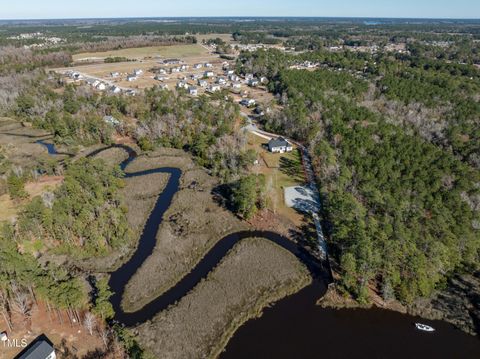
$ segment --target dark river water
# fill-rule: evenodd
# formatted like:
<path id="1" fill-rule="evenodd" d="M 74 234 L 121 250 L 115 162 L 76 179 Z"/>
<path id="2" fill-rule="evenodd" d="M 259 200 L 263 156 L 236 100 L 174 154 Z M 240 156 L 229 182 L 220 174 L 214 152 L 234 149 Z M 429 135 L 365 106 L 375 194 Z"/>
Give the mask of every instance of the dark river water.
<path id="1" fill-rule="evenodd" d="M 274 232 L 249 231 L 234 233 L 225 237 L 214 246 L 193 270 L 172 288 L 136 312 L 127 313 L 122 310 L 120 303 L 126 284 L 154 249 L 156 235 L 164 214 L 179 188 L 181 172 L 178 168 L 160 168 L 134 173 L 127 173 L 126 177 L 142 176 L 154 173 L 169 173 L 170 177 L 168 184 L 158 199 L 146 223 L 136 251 L 124 265 L 111 274 L 110 285 L 115 294 L 111 299 L 116 314 L 115 319 L 129 327 L 144 322 L 185 295 L 212 270 L 232 247 L 244 238 L 253 237 L 263 237 L 287 249 L 305 264 L 314 278 L 313 284 L 267 308 L 261 318 L 249 321 L 238 330 L 228 344 L 221 358 L 226 359 L 277 358 L 444 358 L 480 358 L 480 340 L 456 329 L 450 324 L 439 321 L 430 321 L 380 309 L 358 310 L 343 310 L 323 309 L 315 305 L 316 300 L 324 294 L 326 289 L 320 264 L 301 248 L 286 238 Z M 115 145 L 111 147 L 123 148 L 130 157 L 120 164 L 123 171 L 137 155 L 129 146 Z M 415 321 L 432 325 L 437 330 L 433 333 L 420 332 L 414 326 Z M 50 154 L 57 154 L 53 145 L 38 142 L 46 147 Z M 88 155 L 93 156 L 105 150 L 100 149 Z"/>

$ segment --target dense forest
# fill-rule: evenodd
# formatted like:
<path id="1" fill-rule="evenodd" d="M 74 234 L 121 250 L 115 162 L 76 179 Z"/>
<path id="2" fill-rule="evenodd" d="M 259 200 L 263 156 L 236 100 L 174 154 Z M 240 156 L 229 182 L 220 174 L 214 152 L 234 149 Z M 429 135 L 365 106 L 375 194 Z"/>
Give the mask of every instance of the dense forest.
<path id="1" fill-rule="evenodd" d="M 428 296 L 452 273 L 459 270 L 477 269 L 480 251 L 480 173 L 478 165 L 478 138 L 480 109 L 478 105 L 479 73 L 473 66 L 449 64 L 423 58 L 396 59 L 389 57 L 376 59 L 376 65 L 361 76 L 357 75 L 356 61 L 367 63 L 370 55 L 349 53 L 329 55 L 321 53 L 308 53 L 310 59 L 317 58 L 322 67 L 314 71 L 287 69 L 298 60 L 291 56 L 278 56 L 273 51 L 242 54 L 238 62 L 239 70 L 270 76 L 270 89 L 285 108 L 265 117 L 264 124 L 267 130 L 283 133 L 308 144 L 312 153 L 319 185 L 324 198 L 324 217 L 332 253 L 342 269 L 341 285 L 361 301 L 368 301 L 368 286 L 374 282 L 386 300 L 397 299 L 408 303 L 420 296 Z M 438 115 L 444 126 L 434 131 L 428 128 L 428 115 L 411 116 L 410 121 L 397 121 L 400 114 L 413 103 L 432 108 L 445 107 Z"/>

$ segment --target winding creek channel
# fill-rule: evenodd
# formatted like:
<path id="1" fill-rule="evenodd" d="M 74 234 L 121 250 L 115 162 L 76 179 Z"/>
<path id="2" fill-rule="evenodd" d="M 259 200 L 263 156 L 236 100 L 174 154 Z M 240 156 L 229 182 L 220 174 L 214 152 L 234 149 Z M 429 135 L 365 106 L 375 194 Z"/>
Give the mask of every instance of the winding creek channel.
<path id="1" fill-rule="evenodd" d="M 251 237 L 265 238 L 288 250 L 307 266 L 314 280 L 311 285 L 265 309 L 262 318 L 249 321 L 238 330 L 221 355 L 221 359 L 246 358 L 438 358 L 480 358 L 480 341 L 478 337 L 471 336 L 442 321 L 430 321 L 382 309 L 346 309 L 338 310 L 321 308 L 314 303 L 326 293 L 325 273 L 315 258 L 287 238 L 275 232 L 257 231 L 247 231 L 230 234 L 220 240 L 188 274 L 169 290 L 135 312 L 123 312 L 121 301 L 126 285 L 143 263 L 152 253 L 156 243 L 155 238 L 163 217 L 179 187 L 182 172 L 179 168 L 165 167 L 125 174 L 126 179 L 156 173 L 166 173 L 170 175 L 167 185 L 158 198 L 147 220 L 137 248 L 131 258 L 117 270 L 111 273 L 109 284 L 114 293 L 111 299 L 116 314 L 114 319 L 130 327 L 144 322 L 180 299 L 198 284 L 221 260 L 234 245 L 243 239 Z M 114 145 L 91 152 L 89 158 L 113 147 L 125 149 L 129 157 L 119 165 L 123 172 L 136 157 L 136 152 L 126 145 Z M 436 333 L 426 333 L 415 330 L 414 323 L 419 321 L 436 327 Z M 52 155 L 58 154 L 53 145 L 39 141 Z"/>

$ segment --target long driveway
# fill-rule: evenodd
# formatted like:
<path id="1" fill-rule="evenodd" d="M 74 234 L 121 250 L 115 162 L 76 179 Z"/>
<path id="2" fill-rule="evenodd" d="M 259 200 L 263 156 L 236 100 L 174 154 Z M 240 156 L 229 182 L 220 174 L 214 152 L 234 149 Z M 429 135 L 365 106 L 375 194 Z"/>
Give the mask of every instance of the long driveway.
<path id="1" fill-rule="evenodd" d="M 317 203 L 321 206 L 321 198 L 317 186 L 310 155 L 307 148 L 302 143 L 289 139 L 282 135 L 288 141 L 296 145 L 299 149 L 301 153 L 307 181 L 307 185 L 312 191 Z M 309 211 L 312 216 L 316 228 L 318 243 L 317 245 L 320 257 L 324 260 L 328 260 L 327 244 L 323 232 L 318 212 L 314 211 Z M 242 112 L 241 115 L 246 119 L 247 123 L 243 128 L 243 129 L 263 138 L 270 139 L 279 137 L 280 135 L 260 130 L 252 117 L 247 114 Z"/>

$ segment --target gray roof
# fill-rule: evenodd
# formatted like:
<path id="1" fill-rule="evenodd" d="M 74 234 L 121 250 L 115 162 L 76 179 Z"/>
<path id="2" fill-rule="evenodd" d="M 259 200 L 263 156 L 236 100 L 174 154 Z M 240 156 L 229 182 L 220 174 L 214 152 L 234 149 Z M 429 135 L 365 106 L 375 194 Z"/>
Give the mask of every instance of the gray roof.
<path id="1" fill-rule="evenodd" d="M 18 359 L 44 359 L 48 357 L 54 350 L 54 348 L 47 341 L 43 340 L 39 340 L 32 345 L 25 351 L 15 358 Z"/>
<path id="2" fill-rule="evenodd" d="M 270 148 L 280 147 L 289 146 L 288 140 L 287 142 L 283 137 L 279 137 L 275 139 L 271 139 L 268 144 Z"/>

